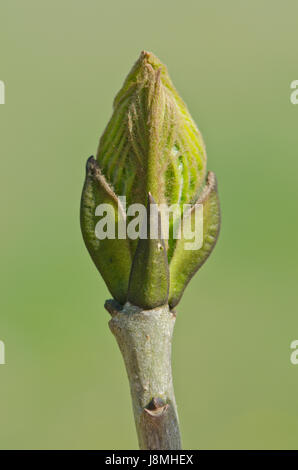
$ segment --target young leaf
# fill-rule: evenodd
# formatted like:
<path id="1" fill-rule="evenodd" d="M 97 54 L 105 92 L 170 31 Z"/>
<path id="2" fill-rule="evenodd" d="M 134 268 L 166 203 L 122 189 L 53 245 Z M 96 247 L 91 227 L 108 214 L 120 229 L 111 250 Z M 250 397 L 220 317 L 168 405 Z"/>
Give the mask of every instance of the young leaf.
<path id="1" fill-rule="evenodd" d="M 116 194 L 126 196 L 128 205 L 135 203 L 146 204 L 147 195 L 150 191 L 157 203 L 176 204 L 182 205 L 186 203 L 193 204 L 197 198 L 205 178 L 206 168 L 206 156 L 205 147 L 202 137 L 190 115 L 186 106 L 175 89 L 168 74 L 166 66 L 161 63 L 158 58 L 151 53 L 143 51 L 127 77 L 121 89 L 114 100 L 113 114 L 100 140 L 97 156 L 98 163 L 109 184 L 113 187 Z"/>

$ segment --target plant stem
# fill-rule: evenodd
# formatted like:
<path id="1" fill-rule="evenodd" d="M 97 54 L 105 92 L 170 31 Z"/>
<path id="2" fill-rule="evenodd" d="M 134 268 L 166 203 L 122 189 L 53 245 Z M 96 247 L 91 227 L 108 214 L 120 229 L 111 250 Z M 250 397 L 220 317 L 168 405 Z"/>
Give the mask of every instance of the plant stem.
<path id="1" fill-rule="evenodd" d="M 130 385 L 131 394 L 134 414 L 140 449 L 145 450 L 174 450 L 181 449 L 181 442 L 177 411 L 172 380 L 171 359 L 171 349 L 172 337 L 175 320 L 175 314 L 169 310 L 168 305 L 149 310 L 143 310 L 128 303 L 123 307 L 114 300 L 108 300 L 105 305 L 112 317 L 109 323 L 110 328 L 117 341 L 124 360 Z"/>

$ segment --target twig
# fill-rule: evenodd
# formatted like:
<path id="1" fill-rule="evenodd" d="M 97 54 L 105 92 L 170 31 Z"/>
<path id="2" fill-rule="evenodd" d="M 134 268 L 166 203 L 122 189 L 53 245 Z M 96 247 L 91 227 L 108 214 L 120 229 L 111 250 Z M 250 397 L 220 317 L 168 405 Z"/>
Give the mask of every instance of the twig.
<path id="1" fill-rule="evenodd" d="M 178 418 L 172 379 L 171 360 L 171 348 L 173 331 L 176 317 L 167 305 L 151 310 L 143 310 L 128 303 L 122 308 L 117 302 L 110 300 L 104 305 L 112 316 L 109 326 L 117 341 L 125 363 L 130 386 L 135 421 L 140 448 L 148 450 L 172 450 L 181 449 L 181 442 Z"/>

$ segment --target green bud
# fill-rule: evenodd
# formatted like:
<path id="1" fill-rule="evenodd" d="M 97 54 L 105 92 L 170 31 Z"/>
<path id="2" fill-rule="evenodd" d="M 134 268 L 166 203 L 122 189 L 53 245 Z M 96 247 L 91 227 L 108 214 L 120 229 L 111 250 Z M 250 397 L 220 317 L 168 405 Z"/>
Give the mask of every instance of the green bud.
<path id="1" fill-rule="evenodd" d="M 113 114 L 100 140 L 96 159 L 89 160 L 81 207 L 81 223 L 84 240 L 91 256 L 114 298 L 123 304 L 128 300 L 138 306 L 150 309 L 167 302 L 173 307 L 177 304 L 189 280 L 206 259 L 215 244 L 219 228 L 219 208 L 216 185 L 212 183 L 213 174 L 209 174 L 205 189 L 206 167 L 206 154 L 203 139 L 184 103 L 173 86 L 166 68 L 153 54 L 143 51 L 125 81 L 114 101 Z M 161 232 L 157 240 L 131 240 L 117 237 L 117 228 L 115 239 L 97 240 L 95 230 L 98 219 L 94 213 L 98 204 L 109 203 L 115 208 L 114 221 L 117 227 L 122 218 L 119 197 L 125 195 L 127 207 L 135 203 L 146 205 L 149 193 L 157 203 L 169 206 L 176 205 L 183 211 L 184 204 L 193 205 L 202 201 L 204 213 L 204 235 L 203 246 L 200 250 L 192 251 L 185 250 L 186 239 L 175 240 L 172 227 L 179 228 L 180 218 L 176 212 L 170 221 L 169 239 L 162 240 Z"/>

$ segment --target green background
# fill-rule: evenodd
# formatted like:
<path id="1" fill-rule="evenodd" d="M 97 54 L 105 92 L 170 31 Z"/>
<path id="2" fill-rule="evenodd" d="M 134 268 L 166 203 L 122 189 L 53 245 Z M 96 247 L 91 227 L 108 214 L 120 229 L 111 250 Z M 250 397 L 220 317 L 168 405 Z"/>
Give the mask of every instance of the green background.
<path id="1" fill-rule="evenodd" d="M 79 204 L 86 158 L 96 152 L 99 137 L 111 114 L 112 100 L 142 48 L 154 52 L 168 67 L 172 80 L 187 104 L 205 139 L 208 155 L 208 167 L 217 173 L 222 209 L 222 228 L 218 244 L 212 256 L 188 287 L 178 310 L 173 349 L 173 374 L 185 448 L 298 448 L 298 367 L 290 363 L 290 342 L 298 337 L 297 292 L 297 239 L 298 107 L 290 103 L 290 83 L 298 78 L 297 55 L 297 2 L 245 1 L 99 1 L 72 1 L 2 0 L 0 10 L 0 78 L 6 84 L 6 104 L 0 106 L 1 249 L 0 337 L 5 342 L 7 365 L 0 365 L 0 448 L 5 449 L 74 448 L 131 449 L 137 446 L 127 380 L 120 353 L 107 325 L 109 317 L 102 304 L 109 295 L 83 244 L 79 226 Z"/>

